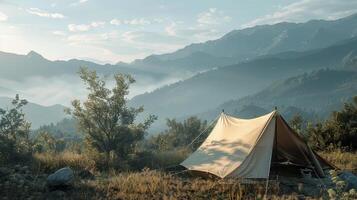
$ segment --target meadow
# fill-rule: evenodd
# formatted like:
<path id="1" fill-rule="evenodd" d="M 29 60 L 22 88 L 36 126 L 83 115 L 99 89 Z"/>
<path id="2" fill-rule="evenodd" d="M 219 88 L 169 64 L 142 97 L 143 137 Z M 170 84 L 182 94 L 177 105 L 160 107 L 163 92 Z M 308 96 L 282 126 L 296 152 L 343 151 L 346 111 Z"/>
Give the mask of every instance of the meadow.
<path id="1" fill-rule="evenodd" d="M 0 185 L 0 191 L 4 194 L 0 199 L 113 199 L 196 199 L 228 199 L 232 200 L 241 199 L 330 199 L 327 190 L 321 190 L 318 195 L 310 196 L 302 189 L 303 185 L 296 183 L 292 186 L 292 190 L 287 191 L 283 185 L 277 181 L 271 180 L 266 192 L 266 181 L 248 183 L 235 179 L 206 179 L 184 175 L 176 172 L 169 172 L 158 169 L 153 170 L 148 168 L 138 171 L 119 171 L 112 169 L 105 172 L 97 169 L 94 161 L 83 154 L 68 152 L 64 152 L 59 154 L 41 153 L 37 153 L 33 155 L 33 161 L 29 167 L 18 165 L 14 167 L 12 172 L 2 177 L 3 180 Z M 55 170 L 67 166 L 71 167 L 75 172 L 75 179 L 71 188 L 67 188 L 63 190 L 51 191 L 45 186 L 47 175 Z M 342 170 L 352 171 L 356 172 L 357 166 L 357 153 L 347 152 L 339 150 L 327 152 L 319 152 L 322 156 Z"/>

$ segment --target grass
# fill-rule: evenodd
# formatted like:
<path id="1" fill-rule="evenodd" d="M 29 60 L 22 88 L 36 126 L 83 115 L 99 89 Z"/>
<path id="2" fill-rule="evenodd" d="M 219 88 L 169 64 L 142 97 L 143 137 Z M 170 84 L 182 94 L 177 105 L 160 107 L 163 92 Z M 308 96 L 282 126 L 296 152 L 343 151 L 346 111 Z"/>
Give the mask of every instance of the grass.
<path id="1" fill-rule="evenodd" d="M 75 170 L 81 170 L 85 169 L 86 170 L 95 171 L 96 167 L 95 166 L 95 161 L 89 158 L 85 155 L 71 152 L 63 152 L 61 153 L 56 154 L 46 153 L 35 153 L 33 156 L 33 169 L 35 169 L 35 171 L 42 172 L 54 172 L 54 171 L 67 166 Z"/>
<path id="2" fill-rule="evenodd" d="M 265 192 L 265 182 L 258 182 L 254 184 L 244 184 L 238 180 L 219 180 L 196 178 L 186 178 L 171 174 L 158 170 L 153 170 L 145 169 L 141 171 L 131 172 L 118 172 L 113 170 L 108 172 L 104 172 L 96 171 L 95 162 L 84 155 L 68 152 L 57 154 L 34 154 L 34 162 L 33 169 L 40 174 L 52 172 L 64 166 L 69 166 L 76 171 L 86 169 L 95 172 L 97 178 L 93 180 L 76 178 L 73 189 L 63 194 L 68 199 L 147 199 L 145 200 L 156 199 L 168 200 L 175 199 L 227 199 L 231 200 L 246 199 L 263 199 Z M 337 150 L 329 152 L 319 152 L 321 156 L 340 168 L 349 170 L 356 169 L 357 161 L 357 153 L 345 152 Z M 274 182 L 269 184 L 268 193 L 268 199 L 280 200 L 281 199 L 300 199 L 301 195 L 294 193 L 283 193 L 278 183 Z M 45 199 L 52 199 L 48 194 L 47 190 L 40 191 L 38 189 L 28 193 L 28 195 L 37 194 L 37 197 L 42 197 Z M 321 197 L 310 197 L 306 199 L 321 199 Z M 163 159 L 167 162 L 168 157 L 161 155 Z M 8 194 L 15 194 L 9 190 Z M 27 191 L 31 191 L 30 187 Z"/>
<path id="3" fill-rule="evenodd" d="M 215 200 L 224 199 L 232 200 L 245 199 L 258 199 L 263 197 L 265 192 L 265 183 L 251 184 L 242 184 L 238 181 L 230 180 L 215 180 L 195 178 L 196 179 L 190 179 L 182 178 L 158 171 L 150 170 L 145 170 L 141 172 L 137 172 L 116 174 L 110 174 L 107 179 L 103 177 L 92 181 L 87 181 L 79 183 L 73 194 L 69 194 L 70 197 L 81 199 L 85 195 L 91 194 L 92 199 L 148 199 L 161 199 L 165 200 L 182 199 L 211 199 Z M 272 199 L 297 199 L 297 194 L 279 196 L 279 187 L 275 184 L 271 184 L 269 188 L 269 197 Z"/>
<path id="4" fill-rule="evenodd" d="M 337 167 L 343 170 L 346 170 L 351 171 L 355 173 L 357 173 L 357 152 L 347 152 L 337 149 L 337 150 L 326 152 L 320 152 L 319 155 L 320 155 L 328 161 L 335 165 Z"/>

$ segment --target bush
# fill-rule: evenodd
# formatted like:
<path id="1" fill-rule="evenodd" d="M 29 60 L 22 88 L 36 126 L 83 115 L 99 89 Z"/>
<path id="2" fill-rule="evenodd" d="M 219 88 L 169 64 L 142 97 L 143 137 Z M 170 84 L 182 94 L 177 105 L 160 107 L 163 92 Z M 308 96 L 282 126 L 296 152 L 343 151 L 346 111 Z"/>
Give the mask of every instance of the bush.
<path id="1" fill-rule="evenodd" d="M 12 102 L 12 107 L 9 109 L 0 109 L 0 163 L 10 163 L 15 162 L 26 161 L 31 153 L 31 147 L 29 139 L 29 135 L 30 125 L 24 118 L 24 114 L 21 108 L 27 104 L 27 100 L 21 100 L 17 94 L 15 98 Z"/>

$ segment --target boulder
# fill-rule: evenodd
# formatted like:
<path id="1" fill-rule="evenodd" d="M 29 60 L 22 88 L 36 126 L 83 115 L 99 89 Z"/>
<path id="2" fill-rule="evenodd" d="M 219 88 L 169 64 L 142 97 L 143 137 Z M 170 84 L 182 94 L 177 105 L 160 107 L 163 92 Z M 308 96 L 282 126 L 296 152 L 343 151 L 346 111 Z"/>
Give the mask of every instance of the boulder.
<path id="1" fill-rule="evenodd" d="M 346 189 L 348 190 L 352 189 L 356 189 L 357 187 L 357 176 L 350 172 L 344 171 L 338 176 L 345 181 L 347 185 L 346 184 Z"/>
<path id="2" fill-rule="evenodd" d="M 87 179 L 94 180 L 95 178 L 95 176 L 88 170 L 82 170 L 78 172 L 78 176 L 83 179 Z"/>
<path id="3" fill-rule="evenodd" d="M 12 171 L 8 168 L 4 167 L 0 167 L 0 177 L 3 177 L 8 175 L 12 173 Z"/>
<path id="4" fill-rule="evenodd" d="M 73 183 L 74 179 L 74 174 L 73 170 L 68 167 L 66 167 L 58 170 L 54 173 L 49 175 L 47 178 L 47 185 L 51 188 L 61 187 L 65 187 L 69 186 Z"/>

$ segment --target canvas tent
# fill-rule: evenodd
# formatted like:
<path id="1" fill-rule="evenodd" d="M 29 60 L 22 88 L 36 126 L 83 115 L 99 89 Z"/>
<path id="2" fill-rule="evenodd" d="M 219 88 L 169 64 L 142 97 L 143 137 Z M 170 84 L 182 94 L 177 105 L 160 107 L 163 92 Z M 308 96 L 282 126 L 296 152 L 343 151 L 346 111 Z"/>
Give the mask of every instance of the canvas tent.
<path id="1" fill-rule="evenodd" d="M 219 117 L 215 126 L 206 139 L 197 150 L 190 155 L 181 165 L 193 172 L 204 173 L 211 174 L 221 178 L 231 177 L 232 178 L 268 178 L 273 168 L 279 169 L 279 166 L 292 166 L 303 169 L 310 169 L 317 176 L 324 177 L 324 169 L 333 167 L 328 162 L 324 160 L 311 150 L 301 137 L 292 130 L 276 110 L 263 116 L 251 119 L 240 119 L 222 113 Z"/>

